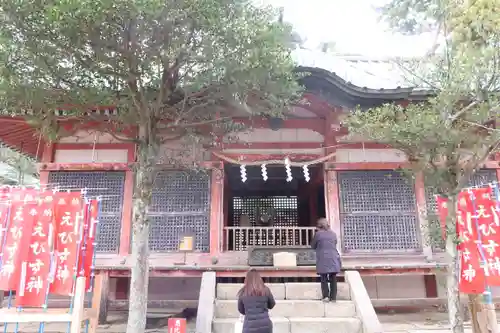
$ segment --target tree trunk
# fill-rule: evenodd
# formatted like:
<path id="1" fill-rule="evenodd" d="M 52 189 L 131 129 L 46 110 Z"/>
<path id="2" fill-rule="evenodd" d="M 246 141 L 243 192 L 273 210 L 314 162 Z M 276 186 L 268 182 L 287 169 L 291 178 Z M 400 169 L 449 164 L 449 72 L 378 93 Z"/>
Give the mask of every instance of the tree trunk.
<path id="1" fill-rule="evenodd" d="M 481 307 L 480 296 L 476 294 L 469 294 L 468 296 L 469 304 L 469 308 L 471 316 L 471 320 L 472 330 L 473 333 L 481 333 L 482 331 L 479 318 L 479 314 L 481 311 Z M 487 331 L 483 331 L 483 333 L 488 333 Z"/>
<path id="2" fill-rule="evenodd" d="M 138 152 L 135 180 L 133 211 L 133 217 L 132 262 L 129 301 L 129 313 L 126 333 L 141 333 L 145 332 L 148 295 L 149 269 L 149 233 L 148 208 L 150 204 L 155 174 L 155 168 L 157 153 L 154 145 L 144 143 L 139 145 Z"/>
<path id="3" fill-rule="evenodd" d="M 450 258 L 446 283 L 447 290 L 448 310 L 449 320 L 452 332 L 455 333 L 464 333 L 464 325 L 460 302 L 459 286 L 458 255 L 456 239 L 457 239 L 456 231 L 456 212 L 457 196 L 451 196 L 448 202 L 448 213 L 446 227 L 446 252 Z"/>

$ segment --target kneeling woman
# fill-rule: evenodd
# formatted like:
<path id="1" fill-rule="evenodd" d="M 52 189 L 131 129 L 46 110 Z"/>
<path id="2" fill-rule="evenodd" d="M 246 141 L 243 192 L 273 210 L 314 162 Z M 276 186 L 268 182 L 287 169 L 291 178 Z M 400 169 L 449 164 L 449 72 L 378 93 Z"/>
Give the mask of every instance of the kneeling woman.
<path id="1" fill-rule="evenodd" d="M 316 268 L 318 275 L 320 275 L 322 295 L 323 301 L 327 302 L 330 301 L 335 302 L 337 295 L 337 286 L 336 275 L 341 271 L 341 261 L 340 256 L 337 250 L 337 235 L 331 230 L 328 221 L 324 218 L 320 218 L 317 223 L 317 230 L 311 244 L 316 253 Z"/>
<path id="2" fill-rule="evenodd" d="M 238 294 L 238 309 L 241 314 L 245 316 L 243 324 L 243 333 L 272 333 L 273 326 L 269 316 L 268 310 L 273 308 L 275 305 L 275 300 L 270 290 L 264 283 L 262 279 L 256 270 L 252 269 L 247 273 L 243 287 Z"/>

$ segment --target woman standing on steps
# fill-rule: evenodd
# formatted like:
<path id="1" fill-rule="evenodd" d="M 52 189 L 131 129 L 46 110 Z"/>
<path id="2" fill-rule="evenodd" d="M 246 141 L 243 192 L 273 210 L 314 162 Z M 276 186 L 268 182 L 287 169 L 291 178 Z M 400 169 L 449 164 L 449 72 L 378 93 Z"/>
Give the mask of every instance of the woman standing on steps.
<path id="1" fill-rule="evenodd" d="M 271 309 L 275 306 L 275 300 L 269 288 L 264 284 L 263 280 L 259 274 L 255 269 L 251 269 L 247 274 L 245 279 L 243 288 L 238 293 L 238 310 L 244 317 L 242 333 L 272 333 L 273 329 L 273 326 L 269 316 L 268 310 Z"/>
<path id="2" fill-rule="evenodd" d="M 324 218 L 320 218 L 317 223 L 317 227 L 315 235 L 311 243 L 311 247 L 316 251 L 316 268 L 317 272 L 320 276 L 322 295 L 323 302 L 331 301 L 335 303 L 337 295 L 337 286 L 336 275 L 341 271 L 341 261 L 340 256 L 337 250 L 337 235 L 331 230 L 328 221 Z"/>

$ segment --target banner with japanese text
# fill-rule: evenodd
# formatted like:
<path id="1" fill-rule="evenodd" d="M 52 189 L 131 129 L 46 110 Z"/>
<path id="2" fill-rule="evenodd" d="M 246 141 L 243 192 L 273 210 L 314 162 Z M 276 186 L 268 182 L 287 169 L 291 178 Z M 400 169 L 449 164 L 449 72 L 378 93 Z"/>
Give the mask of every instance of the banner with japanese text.
<path id="1" fill-rule="evenodd" d="M 458 196 L 458 206 L 456 213 L 456 223 L 455 228 L 457 237 L 460 241 L 457 248 L 461 249 L 464 245 L 462 243 L 470 241 L 470 239 L 475 239 L 474 230 L 470 228 L 466 225 L 467 217 L 467 212 L 471 213 L 472 206 L 468 198 L 468 194 L 465 192 L 461 192 Z M 443 238 L 446 239 L 446 236 L 448 209 L 449 200 L 445 198 L 437 196 L 436 201 L 438 213 L 440 219 Z"/>
<path id="2" fill-rule="evenodd" d="M 31 239 L 31 233 L 38 211 L 37 190 L 26 190 L 16 189 L 11 192 L 10 212 L 5 227 L 1 230 L 6 233 L 3 238 L 0 274 L 0 290 L 18 290 L 22 269 L 22 263 L 27 261 Z"/>
<path id="3" fill-rule="evenodd" d="M 55 239 L 55 257 L 56 267 L 54 280 L 50 288 L 51 293 L 62 295 L 72 295 L 78 267 L 77 268 L 80 251 L 80 237 L 82 236 L 83 224 L 83 202 L 81 193 L 73 192 L 68 193 L 57 193 L 54 199 L 54 219 L 56 236 Z"/>
<path id="4" fill-rule="evenodd" d="M 477 235 L 476 244 L 478 252 L 481 258 L 481 267 L 485 276 L 487 285 L 492 286 L 500 286 L 500 223 L 496 206 L 496 201 L 491 187 L 486 188 L 474 189 L 470 191 L 470 196 L 473 208 L 473 213 L 472 217 L 473 223 L 477 230 Z"/>
<path id="5" fill-rule="evenodd" d="M 86 290 L 91 292 L 91 287 L 92 279 L 91 279 L 94 262 L 95 238 L 97 230 L 99 204 L 97 200 L 90 200 L 85 204 L 84 211 L 84 230 L 82 246 L 81 247 L 81 256 L 79 262 L 79 276 L 84 276 L 86 279 Z"/>
<path id="6" fill-rule="evenodd" d="M 10 210 L 10 187 L 2 187 L 4 188 L 0 188 L 0 239 L 2 245 L 3 243 L 3 237 L 6 235 L 3 232 L 5 228 L 7 222 L 7 218 Z"/>
<path id="7" fill-rule="evenodd" d="M 27 261 L 22 263 L 22 270 L 26 273 L 21 275 L 20 288 L 16 297 L 16 307 L 41 307 L 46 301 L 49 285 L 49 276 L 52 265 L 52 256 L 54 240 L 53 209 L 54 194 L 51 192 L 41 192 L 38 204 L 38 211 L 32 232 Z"/>
<path id="8" fill-rule="evenodd" d="M 500 238 L 500 223 L 497 208 L 497 201 L 490 186 L 486 188 L 472 189 L 463 191 L 459 194 L 457 206 L 457 221 L 456 226 L 459 237 L 459 242 L 457 246 L 460 254 L 460 279 L 459 290 L 464 293 L 476 294 L 484 292 L 486 286 L 500 286 L 500 252 L 499 248 Z M 442 223 L 447 214 L 446 199 L 438 198 L 438 213 Z"/>

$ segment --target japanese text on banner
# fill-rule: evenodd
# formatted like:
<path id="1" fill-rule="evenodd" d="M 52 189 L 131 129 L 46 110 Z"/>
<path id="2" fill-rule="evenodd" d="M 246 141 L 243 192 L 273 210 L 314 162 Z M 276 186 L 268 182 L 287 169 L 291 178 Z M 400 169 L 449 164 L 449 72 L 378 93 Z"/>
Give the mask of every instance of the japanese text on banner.
<path id="1" fill-rule="evenodd" d="M 480 268 L 480 257 L 476 246 L 477 233 L 472 218 L 473 206 L 468 192 L 464 191 L 459 194 L 456 209 L 456 230 L 459 242 L 457 245 L 460 257 L 459 284 L 459 290 L 464 293 L 474 294 L 483 292 L 485 288 L 485 277 L 484 273 Z M 438 212 L 443 228 L 446 224 L 446 220 L 448 213 L 448 207 L 449 201 L 445 198 L 437 197 Z"/>
<path id="2" fill-rule="evenodd" d="M 500 286 L 500 223 L 492 189 L 489 187 L 487 188 L 474 189 L 470 191 L 470 195 L 473 205 L 473 213 L 472 218 L 474 225 L 477 229 L 477 235 L 476 244 L 480 258 L 480 267 L 483 269 L 487 285 L 494 286 Z"/>
<path id="3" fill-rule="evenodd" d="M 36 190 L 13 190 L 11 193 L 11 199 L 10 214 L 4 229 L 2 227 L 2 234 L 5 232 L 4 242 L 2 246 L 2 253 L 0 273 L 0 290 L 18 290 L 19 284 L 21 279 L 22 267 L 19 263 L 26 262 L 29 250 L 29 246 L 31 239 L 31 232 L 37 213 L 38 204 L 36 200 Z"/>
<path id="4" fill-rule="evenodd" d="M 81 254 L 79 262 L 79 276 L 84 276 L 86 279 L 86 290 L 91 292 L 91 284 L 92 280 L 91 278 L 94 262 L 95 239 L 98 221 L 98 212 L 99 204 L 97 200 L 90 200 L 85 204 L 84 213 L 84 230 L 82 246 L 81 247 Z"/>
<path id="5" fill-rule="evenodd" d="M 80 242 L 80 239 L 83 227 L 83 201 L 80 193 L 71 192 L 69 193 L 56 193 L 54 204 L 54 217 L 56 234 L 55 241 L 55 252 L 56 268 L 54 281 L 49 290 L 53 293 L 63 295 L 72 295 L 75 279 L 77 273 Z"/>
<path id="6" fill-rule="evenodd" d="M 16 299 L 16 306 L 35 307 L 42 307 L 45 303 L 49 285 L 49 277 L 51 265 L 51 254 L 53 249 L 54 237 L 53 214 L 53 206 L 54 194 L 51 192 L 41 192 L 38 207 L 38 213 L 31 234 L 31 243 L 29 247 L 29 253 L 27 258 L 27 262 L 23 264 L 26 271 L 25 279 L 21 281 L 21 286 L 24 286 L 23 290 L 19 290 Z"/>

